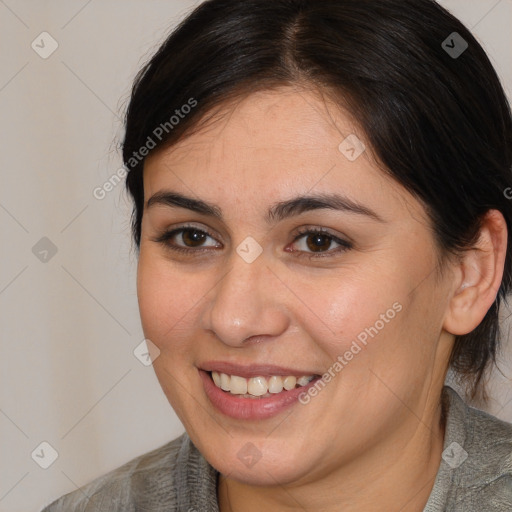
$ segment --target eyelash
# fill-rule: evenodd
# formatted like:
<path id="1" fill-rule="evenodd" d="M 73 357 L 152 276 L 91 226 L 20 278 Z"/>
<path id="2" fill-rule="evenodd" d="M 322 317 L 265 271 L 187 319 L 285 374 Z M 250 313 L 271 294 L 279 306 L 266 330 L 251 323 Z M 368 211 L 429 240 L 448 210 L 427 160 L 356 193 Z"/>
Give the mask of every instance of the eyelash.
<path id="1" fill-rule="evenodd" d="M 319 253 L 300 251 L 295 251 L 298 257 L 304 257 L 310 259 L 314 259 L 333 256 L 344 252 L 352 248 L 352 244 L 335 236 L 324 228 L 300 228 L 292 243 L 296 243 L 298 240 L 306 235 L 323 235 L 328 237 L 330 241 L 339 244 L 337 248 Z M 188 248 L 181 246 L 171 244 L 170 240 L 178 234 L 188 231 L 196 231 L 209 237 L 215 239 L 209 232 L 191 225 L 185 225 L 178 228 L 163 233 L 163 234 L 152 240 L 162 244 L 167 248 L 173 251 L 184 254 L 199 253 L 210 250 L 207 248 Z"/>

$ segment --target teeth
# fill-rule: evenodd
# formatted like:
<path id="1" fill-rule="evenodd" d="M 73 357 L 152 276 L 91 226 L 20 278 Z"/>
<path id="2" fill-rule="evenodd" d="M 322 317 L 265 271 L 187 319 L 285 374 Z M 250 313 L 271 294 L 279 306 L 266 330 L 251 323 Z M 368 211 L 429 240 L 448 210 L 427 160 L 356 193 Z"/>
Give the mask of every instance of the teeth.
<path id="1" fill-rule="evenodd" d="M 268 392 L 268 387 L 267 380 L 263 377 L 254 377 L 249 379 L 248 383 L 247 388 L 248 393 L 254 396 L 261 396 Z"/>
<path id="2" fill-rule="evenodd" d="M 283 389 L 283 379 L 279 376 L 271 376 L 268 382 L 268 389 L 269 393 L 278 393 L 282 391 Z"/>
<path id="3" fill-rule="evenodd" d="M 294 376 L 289 376 L 285 377 L 279 376 L 271 376 L 268 379 L 262 376 L 253 377 L 248 379 L 239 376 L 216 372 L 211 373 L 215 385 L 223 390 L 235 395 L 238 395 L 244 398 L 251 398 L 268 397 L 272 394 L 277 394 L 284 390 L 292 390 L 297 386 L 301 387 L 306 385 L 313 380 L 314 376 L 302 376 L 298 378 Z"/>
<path id="4" fill-rule="evenodd" d="M 294 389 L 296 385 L 297 381 L 296 377 L 292 376 L 291 376 L 284 378 L 283 385 L 284 389 L 289 390 Z"/>
<path id="5" fill-rule="evenodd" d="M 297 380 L 297 384 L 302 387 L 303 386 L 307 385 L 313 378 L 313 376 L 303 376 L 298 379 Z"/>
<path id="6" fill-rule="evenodd" d="M 247 393 L 248 389 L 248 384 L 246 379 L 238 376 L 231 376 L 230 385 L 230 392 L 233 394 L 243 395 Z"/>
<path id="7" fill-rule="evenodd" d="M 220 375 L 220 381 L 221 379 L 220 385 L 221 389 L 225 391 L 230 391 L 230 381 L 231 379 L 229 375 L 222 373 Z"/>

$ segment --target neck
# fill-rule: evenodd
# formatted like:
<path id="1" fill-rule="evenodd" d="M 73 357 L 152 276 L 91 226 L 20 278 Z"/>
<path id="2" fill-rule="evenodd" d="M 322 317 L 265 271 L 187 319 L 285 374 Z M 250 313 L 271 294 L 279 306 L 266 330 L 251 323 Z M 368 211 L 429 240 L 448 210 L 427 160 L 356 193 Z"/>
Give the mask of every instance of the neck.
<path id="1" fill-rule="evenodd" d="M 397 511 L 422 512 L 430 496 L 441 461 L 444 436 L 444 426 L 441 415 L 441 404 L 424 413 L 420 419 L 411 412 L 411 420 L 402 428 L 370 451 L 348 465 L 338 468 L 319 478 L 298 484 L 279 485 L 268 487 L 247 485 L 223 476 L 219 476 L 218 493 L 220 512 L 259 512 L 263 509 L 284 512 L 311 510 L 322 512 L 358 512 L 362 510 L 366 512 Z"/>

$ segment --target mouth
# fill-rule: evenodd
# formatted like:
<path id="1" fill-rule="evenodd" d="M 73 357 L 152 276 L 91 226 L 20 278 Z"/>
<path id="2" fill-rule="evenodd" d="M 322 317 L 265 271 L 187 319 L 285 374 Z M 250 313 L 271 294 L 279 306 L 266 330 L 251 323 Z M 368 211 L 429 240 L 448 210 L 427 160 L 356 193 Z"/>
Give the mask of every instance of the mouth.
<path id="1" fill-rule="evenodd" d="M 286 376 L 276 375 L 258 376 L 247 378 L 237 375 L 232 375 L 215 371 L 208 372 L 216 387 L 232 395 L 240 398 L 257 399 L 266 398 L 288 391 L 306 386 L 312 381 L 320 376 L 316 375 L 306 375 L 298 377 L 291 375 Z"/>
<path id="2" fill-rule="evenodd" d="M 206 396 L 213 407 L 222 414 L 240 420 L 262 420 L 272 417 L 299 402 L 299 397 L 318 381 L 322 376 L 313 373 L 309 374 L 273 366 L 258 366 L 244 367 L 236 366 L 226 363 L 215 363 L 198 368 Z"/>

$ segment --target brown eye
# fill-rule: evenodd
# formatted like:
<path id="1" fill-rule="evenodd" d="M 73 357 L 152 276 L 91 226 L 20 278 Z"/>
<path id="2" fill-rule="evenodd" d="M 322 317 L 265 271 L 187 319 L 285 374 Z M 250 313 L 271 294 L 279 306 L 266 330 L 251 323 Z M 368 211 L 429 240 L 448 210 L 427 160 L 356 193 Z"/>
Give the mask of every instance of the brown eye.
<path id="1" fill-rule="evenodd" d="M 193 229 L 184 229 L 181 233 L 181 237 L 184 244 L 189 247 L 197 247 L 201 245 L 208 236 L 207 234 L 202 231 Z"/>
<path id="2" fill-rule="evenodd" d="M 155 242 L 162 244 L 165 248 L 170 250 L 192 254 L 205 250 L 221 248 L 221 245 L 208 232 L 192 227 L 184 227 L 165 232 L 160 236 L 154 239 Z"/>
<path id="3" fill-rule="evenodd" d="M 329 249 L 333 240 L 330 236 L 320 233 L 316 233 L 310 234 L 306 237 L 306 244 L 309 249 L 313 252 L 320 252 L 325 251 Z"/>
<path id="4" fill-rule="evenodd" d="M 310 229 L 300 233 L 295 239 L 293 243 L 297 256 L 312 257 L 333 256 L 348 250 L 352 248 L 352 244 L 349 242 L 339 238 L 322 229 Z"/>

